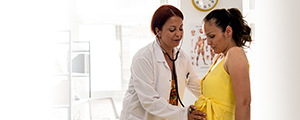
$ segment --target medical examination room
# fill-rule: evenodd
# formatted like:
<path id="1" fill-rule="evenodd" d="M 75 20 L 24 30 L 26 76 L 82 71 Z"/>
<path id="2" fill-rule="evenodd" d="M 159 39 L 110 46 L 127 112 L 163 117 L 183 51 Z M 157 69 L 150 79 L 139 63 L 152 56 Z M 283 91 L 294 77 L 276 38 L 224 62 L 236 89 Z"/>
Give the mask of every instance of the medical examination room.
<path id="1" fill-rule="evenodd" d="M 32 0 L 26 1 L 17 0 L 6 2 L 0 2 L 1 15 L 0 26 L 2 46 L 1 68 L 3 81 L 1 89 L 2 100 L 1 109 L 4 118 L 10 120 L 26 119 L 31 120 L 283 120 L 299 120 L 300 110 L 300 76 L 300 53 L 300 41 L 299 32 L 300 24 L 299 9 L 300 1 L 294 0 L 132 0 L 62 0 L 44 1 Z"/>

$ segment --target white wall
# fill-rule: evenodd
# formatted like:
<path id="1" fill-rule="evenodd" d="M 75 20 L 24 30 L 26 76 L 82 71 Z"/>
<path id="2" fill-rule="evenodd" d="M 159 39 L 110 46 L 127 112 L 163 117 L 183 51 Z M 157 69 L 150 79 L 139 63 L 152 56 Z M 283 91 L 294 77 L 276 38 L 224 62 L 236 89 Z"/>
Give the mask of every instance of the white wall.
<path id="1" fill-rule="evenodd" d="M 252 99 L 252 118 L 255 120 L 279 120 L 283 119 L 288 120 L 299 120 L 300 108 L 300 86 L 300 76 L 299 78 L 300 71 L 299 54 L 300 50 L 299 27 L 300 29 L 299 7 L 300 1 L 294 0 L 257 0 L 255 4 L 255 14 L 256 38 L 255 43 L 252 47 L 253 51 L 253 60 L 251 71 Z"/>
<path id="2" fill-rule="evenodd" d="M 189 34 L 186 32 L 190 31 L 189 28 L 189 24 L 192 23 L 198 23 L 202 24 L 202 19 L 210 12 L 202 12 L 198 10 L 195 8 L 194 7 L 191 0 L 181 0 L 181 3 L 180 8 L 182 11 L 184 15 L 184 22 L 183 20 L 185 34 L 184 35 L 184 41 L 189 41 Z M 223 1 L 225 0 L 219 0 L 215 8 L 228 8 L 235 7 L 241 10 L 242 8 L 242 0 L 229 0 Z M 183 101 L 185 104 L 186 105 L 194 104 L 194 101 L 198 98 L 196 98 L 190 93 L 186 90 L 183 100 Z M 189 42 L 183 42 L 183 44 L 182 49 L 186 52 L 184 53 L 190 54 L 189 50 L 190 50 L 189 46 L 190 48 Z M 204 75 L 205 75 L 206 71 L 198 72 L 198 73 L 201 79 Z"/>

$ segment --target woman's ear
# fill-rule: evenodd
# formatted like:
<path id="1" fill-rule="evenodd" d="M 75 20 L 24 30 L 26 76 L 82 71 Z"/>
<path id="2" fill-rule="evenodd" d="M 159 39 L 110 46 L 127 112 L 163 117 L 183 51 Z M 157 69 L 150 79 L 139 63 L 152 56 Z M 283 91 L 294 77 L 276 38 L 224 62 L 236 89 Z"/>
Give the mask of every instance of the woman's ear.
<path id="1" fill-rule="evenodd" d="M 232 32 L 232 27 L 228 25 L 226 28 L 225 33 L 226 37 L 230 38 L 232 36 L 233 30 Z"/>
<path id="2" fill-rule="evenodd" d="M 160 31 L 156 26 L 155 28 L 156 36 L 159 37 L 160 37 Z"/>

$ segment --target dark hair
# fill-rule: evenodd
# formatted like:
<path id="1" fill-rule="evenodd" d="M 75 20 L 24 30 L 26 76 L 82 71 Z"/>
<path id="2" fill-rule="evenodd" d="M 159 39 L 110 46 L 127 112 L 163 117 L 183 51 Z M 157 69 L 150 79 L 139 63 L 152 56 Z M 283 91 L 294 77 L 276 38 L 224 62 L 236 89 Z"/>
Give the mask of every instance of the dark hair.
<path id="1" fill-rule="evenodd" d="M 163 5 L 159 7 L 154 13 L 152 17 L 151 24 L 151 30 L 154 34 L 155 35 L 157 34 L 155 30 L 156 26 L 160 31 L 162 28 L 162 27 L 169 18 L 173 16 L 179 16 L 183 20 L 184 18 L 182 12 L 177 8 L 171 5 Z"/>
<path id="2" fill-rule="evenodd" d="M 252 41 L 251 36 L 251 29 L 243 18 L 242 13 L 236 8 L 232 8 L 228 9 L 216 9 L 210 12 L 203 20 L 205 22 L 211 22 L 213 23 L 223 31 L 221 32 L 225 32 L 226 28 L 228 25 L 232 27 L 233 34 L 232 35 L 234 40 L 238 47 L 249 47 Z M 245 46 L 246 42 L 249 42 L 249 46 Z"/>

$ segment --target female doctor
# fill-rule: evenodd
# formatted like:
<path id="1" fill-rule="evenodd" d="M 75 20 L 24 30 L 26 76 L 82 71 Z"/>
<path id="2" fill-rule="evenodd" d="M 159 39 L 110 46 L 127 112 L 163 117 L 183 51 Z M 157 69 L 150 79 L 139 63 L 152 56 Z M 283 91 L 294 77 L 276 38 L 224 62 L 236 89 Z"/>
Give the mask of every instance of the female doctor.
<path id="1" fill-rule="evenodd" d="M 171 120 L 205 120 L 205 113 L 198 111 L 192 111 L 197 108 L 193 105 L 187 106 L 182 105 L 182 100 L 185 89 L 186 88 L 193 93 L 196 97 L 200 97 L 200 80 L 192 65 L 188 55 L 185 54 L 181 49 L 176 47 L 180 44 L 183 34 L 183 15 L 181 11 L 175 7 L 170 5 L 161 5 L 155 12 L 152 18 L 151 27 L 152 32 L 156 35 L 156 39 L 153 42 L 142 48 L 134 55 L 131 66 L 131 75 L 128 87 L 123 102 L 123 108 L 121 113 L 120 120 L 162 120 L 166 119 Z"/>

